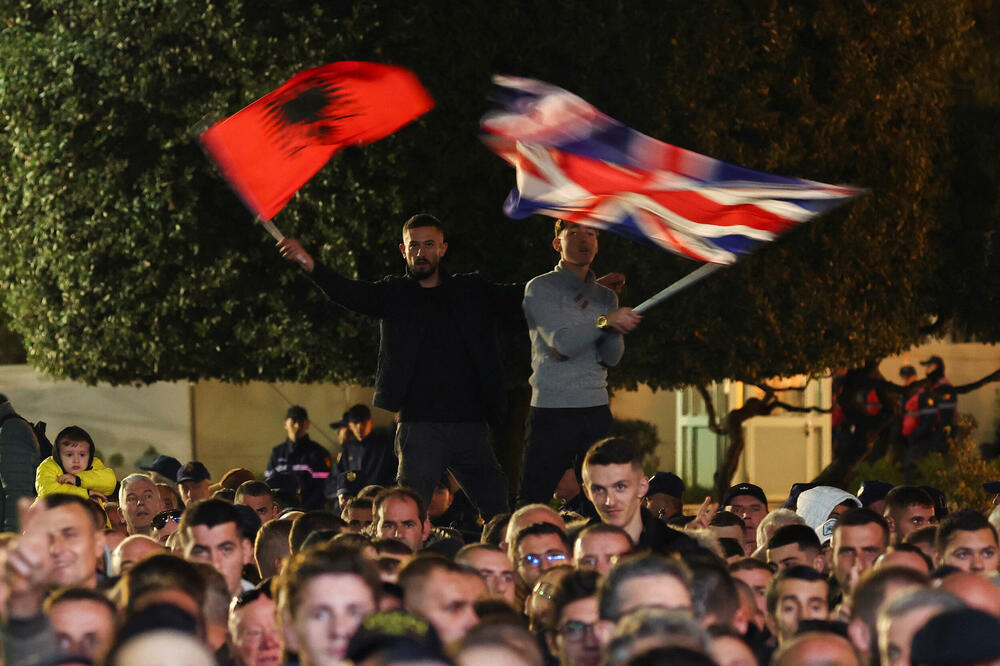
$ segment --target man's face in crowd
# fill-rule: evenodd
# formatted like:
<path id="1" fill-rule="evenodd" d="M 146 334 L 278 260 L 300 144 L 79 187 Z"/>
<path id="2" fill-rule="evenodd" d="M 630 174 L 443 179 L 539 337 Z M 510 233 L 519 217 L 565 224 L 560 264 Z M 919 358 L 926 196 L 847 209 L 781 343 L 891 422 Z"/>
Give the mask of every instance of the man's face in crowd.
<path id="1" fill-rule="evenodd" d="M 690 593 L 683 581 L 669 574 L 658 574 L 630 578 L 624 581 L 618 595 L 624 602 L 621 607 L 622 615 L 641 607 L 661 607 L 671 609 L 690 610 L 692 603 Z"/>
<path id="2" fill-rule="evenodd" d="M 420 550 L 430 531 L 429 523 L 420 520 L 418 505 L 412 498 L 403 496 L 394 496 L 386 499 L 380 507 L 377 518 L 377 535 L 386 538 L 393 538 L 404 542 L 415 552 Z"/>
<path id="3" fill-rule="evenodd" d="M 481 548 L 477 548 L 468 552 L 468 560 L 470 565 L 478 571 L 483 580 L 489 594 L 500 596 L 513 605 L 515 601 L 516 583 L 514 569 L 508 557 L 502 553 Z"/>
<path id="4" fill-rule="evenodd" d="M 935 523 L 933 506 L 910 505 L 886 516 L 892 530 L 896 536 L 897 542 L 901 542 L 904 538 L 914 531 Z"/>
<path id="5" fill-rule="evenodd" d="M 820 557 L 818 550 L 808 549 L 803 550 L 798 544 L 792 543 L 781 547 L 767 549 L 767 561 L 772 564 L 776 564 L 779 572 L 793 566 L 803 565 L 815 568 L 821 571 L 821 568 L 816 567 L 817 561 Z"/>
<path id="6" fill-rule="evenodd" d="M 105 542 L 103 531 L 96 529 L 91 514 L 83 507 L 72 503 L 45 510 L 50 542 L 50 556 L 53 564 L 52 581 L 61 586 L 74 586 L 95 587 L 97 582 L 97 559 L 102 556 Z"/>
<path id="7" fill-rule="evenodd" d="M 742 581 L 748 585 L 753 592 L 756 605 L 761 617 L 766 617 L 767 613 L 767 607 L 766 602 L 767 590 L 773 575 L 770 571 L 762 569 L 742 569 L 732 572 L 733 577 Z"/>
<path id="8" fill-rule="evenodd" d="M 976 531 L 960 530 L 953 532 L 943 552 L 939 555 L 940 564 L 950 565 L 970 573 L 987 575 L 996 572 L 998 567 L 998 551 L 996 538 L 992 530 L 987 527 Z"/>
<path id="9" fill-rule="evenodd" d="M 344 658 L 349 640 L 357 630 L 364 618 L 376 610 L 374 595 L 363 579 L 356 574 L 323 574 L 310 579 L 302 591 L 299 607 L 292 610 L 292 617 L 285 615 L 284 630 L 285 642 L 291 650 L 299 653 L 302 662 L 318 666 L 336 666 Z"/>
<path id="10" fill-rule="evenodd" d="M 441 515 L 450 508 L 453 498 L 450 488 L 445 486 L 439 486 L 434 489 L 428 508 L 428 516 L 435 518 Z"/>
<path id="11" fill-rule="evenodd" d="M 618 558 L 631 552 L 631 546 L 625 535 L 613 533 L 592 533 L 577 539 L 574 549 L 574 558 L 577 568 L 593 570 L 602 575 L 606 575 Z"/>
<path id="12" fill-rule="evenodd" d="M 597 666 L 601 659 L 601 646 L 594 633 L 594 628 L 599 619 L 596 595 L 571 602 L 565 605 L 556 624 L 556 633 L 547 635 L 550 651 L 558 658 L 560 666 Z"/>
<path id="13" fill-rule="evenodd" d="M 402 255 L 413 277 L 419 281 L 432 276 L 437 272 L 441 258 L 445 255 L 448 245 L 441 231 L 435 227 L 419 227 L 405 230 L 403 234 L 403 242 L 399 247 Z"/>
<path id="14" fill-rule="evenodd" d="M 171 510 L 180 508 L 175 495 L 169 486 L 157 484 L 157 489 L 159 493 L 163 510 Z"/>
<path id="15" fill-rule="evenodd" d="M 876 523 L 847 526 L 840 525 L 835 529 L 832 539 L 833 565 L 836 578 L 845 592 L 850 593 L 860 574 L 871 567 L 875 561 L 886 549 L 884 533 L 880 525 Z"/>
<path id="16" fill-rule="evenodd" d="M 757 498 L 749 495 L 737 495 L 731 499 L 730 505 L 724 508 L 738 515 L 743 519 L 745 528 L 744 535 L 744 542 L 752 544 L 756 544 L 756 530 L 761 521 L 767 513 L 767 506 Z"/>
<path id="17" fill-rule="evenodd" d="M 362 532 L 366 534 L 369 533 L 373 518 L 373 510 L 369 508 L 355 506 L 344 509 L 342 517 L 348 525 L 348 531 L 358 533 Z"/>
<path id="18" fill-rule="evenodd" d="M 110 650 L 114 637 L 115 619 L 108 605 L 96 601 L 84 599 L 76 599 L 58 602 L 51 607 L 49 618 L 56 636 L 59 652 L 63 654 L 84 655 L 88 657 L 95 663 L 103 663 L 103 659 Z"/>
<path id="19" fill-rule="evenodd" d="M 130 534 L 142 533 L 149 530 L 152 518 L 162 510 L 162 503 L 158 490 L 151 480 L 139 479 L 129 483 L 121 492 L 123 496 L 125 520 Z"/>
<path id="20" fill-rule="evenodd" d="M 359 442 L 370 434 L 373 428 L 373 419 L 366 419 L 368 420 L 358 422 L 352 421 L 348 422 L 348 427 L 353 435 Z"/>
<path id="21" fill-rule="evenodd" d="M 208 499 L 211 495 L 210 489 L 211 483 L 211 479 L 206 479 L 201 481 L 183 481 L 179 483 L 180 493 L 185 504 L 187 506 L 196 501 L 203 499 Z"/>
<path id="22" fill-rule="evenodd" d="M 227 522 L 211 527 L 204 525 L 189 526 L 185 541 L 185 555 L 188 560 L 206 562 L 216 568 L 225 578 L 230 594 L 235 595 L 240 592 L 243 566 L 249 563 L 252 557 L 252 547 L 248 539 L 242 538 L 235 522 Z"/>
<path id="23" fill-rule="evenodd" d="M 262 524 L 277 517 L 277 507 L 274 502 L 273 498 L 269 493 L 261 496 L 241 495 L 236 503 L 248 506 L 255 511 Z"/>
<path id="24" fill-rule="evenodd" d="M 825 620 L 829 618 L 828 597 L 828 585 L 825 580 L 811 581 L 796 579 L 786 579 L 778 583 L 777 603 L 773 616 L 768 616 L 768 624 L 781 643 L 794 637 L 801 620 Z"/>
<path id="25" fill-rule="evenodd" d="M 570 266 L 589 266 L 596 256 L 598 249 L 598 233 L 596 229 L 572 223 L 568 223 L 553 240 L 553 247 L 559 254 L 562 262 Z"/>
<path id="26" fill-rule="evenodd" d="M 877 626 L 878 632 L 878 640 L 882 666 L 910 666 L 910 651 L 913 637 L 917 631 L 925 625 L 928 620 L 942 612 L 940 608 L 935 606 L 927 606 L 914 609 L 894 619 L 880 618 Z"/>
<path id="27" fill-rule="evenodd" d="M 543 572 L 553 567 L 569 563 L 570 556 L 563 542 L 557 534 L 538 534 L 524 537 L 518 545 L 516 567 L 520 576 L 529 586 L 534 584 Z"/>
<path id="28" fill-rule="evenodd" d="M 229 636 L 230 650 L 235 666 L 260 666 L 281 664 L 282 645 L 276 624 L 274 601 L 261 594 L 256 600 L 233 611 L 229 620 Z"/>
<path id="29" fill-rule="evenodd" d="M 419 607 L 407 609 L 419 613 L 432 624 L 445 646 L 463 638 L 469 629 L 478 624 L 479 619 L 474 610 L 474 603 L 486 593 L 485 584 L 479 576 L 436 569 L 429 576 L 424 587 L 424 593 L 418 601 Z"/>
<path id="30" fill-rule="evenodd" d="M 642 499 L 648 489 L 648 480 L 641 471 L 629 463 L 605 465 L 587 465 L 583 471 L 584 487 L 586 495 L 595 506 L 603 522 L 624 528 L 633 522 L 640 510 Z"/>
<path id="31" fill-rule="evenodd" d="M 289 440 L 293 442 L 308 431 L 309 424 L 309 420 L 303 420 L 301 421 L 290 418 L 286 418 L 284 422 L 284 428 Z"/>

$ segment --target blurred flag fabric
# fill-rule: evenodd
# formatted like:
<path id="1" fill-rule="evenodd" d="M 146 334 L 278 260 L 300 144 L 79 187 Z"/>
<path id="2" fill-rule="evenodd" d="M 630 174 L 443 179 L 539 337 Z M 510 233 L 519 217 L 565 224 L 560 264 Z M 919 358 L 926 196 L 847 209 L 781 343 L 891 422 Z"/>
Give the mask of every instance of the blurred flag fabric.
<path id="1" fill-rule="evenodd" d="M 659 141 L 621 124 L 566 90 L 536 80 L 507 76 L 494 76 L 493 105 L 480 121 L 482 142 L 516 168 L 516 183 L 503 206 L 507 216 L 518 220 L 537 213 L 599 228 L 703 262 L 730 264 L 762 243 L 768 242 L 862 193 L 862 189 L 774 175 L 744 168 Z"/>
<path id="2" fill-rule="evenodd" d="M 262 220 L 268 221 L 283 208 L 294 194 L 337 152 L 345 147 L 371 143 L 390 134 L 432 108 L 434 101 L 413 73 L 404 68 L 366 62 L 344 61 L 304 70 L 291 78 L 280 87 L 231 116 L 216 123 L 200 135 L 201 144 L 249 209 Z"/>

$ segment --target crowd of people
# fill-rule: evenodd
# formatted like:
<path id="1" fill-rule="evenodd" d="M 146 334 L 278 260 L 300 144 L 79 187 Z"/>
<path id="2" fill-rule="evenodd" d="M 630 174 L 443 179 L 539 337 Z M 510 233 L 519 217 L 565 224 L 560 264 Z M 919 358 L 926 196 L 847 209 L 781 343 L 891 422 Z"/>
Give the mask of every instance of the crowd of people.
<path id="1" fill-rule="evenodd" d="M 261 477 L 240 467 L 215 478 L 203 463 L 162 456 L 120 478 L 96 456 L 96 445 L 84 426 L 64 427 L 51 443 L 0 395 L 0 472 L 3 476 L 0 607 L 5 664 L 20 666 L 51 664 L 264 664 L 655 665 L 1000 664 L 1000 508 L 985 516 L 987 504 L 950 511 L 946 496 L 935 488 L 868 481 L 856 495 L 835 487 L 799 482 L 778 505 L 757 485 L 744 481 L 685 515 L 683 480 L 668 471 L 646 476 L 636 444 L 611 432 L 606 373 L 624 354 L 624 337 L 641 325 L 641 316 L 616 301 L 624 277 L 614 272 L 598 280 L 590 268 L 599 247 L 596 230 L 557 220 L 552 245 L 560 259 L 554 270 L 521 285 L 495 285 L 476 275 L 450 275 L 440 263 L 448 248 L 440 221 L 422 214 L 405 223 L 400 249 L 408 275 L 371 282 L 347 279 L 315 259 L 293 238 L 278 244 L 334 303 L 379 319 L 381 334 L 373 403 L 397 415 L 392 437 L 377 431 L 367 405 L 354 405 L 333 425 L 341 444 L 337 457 L 310 439 L 309 411 L 294 404 L 284 415 L 285 441 L 274 448 Z M 513 495 L 489 440 L 503 412 L 502 373 L 496 337 L 502 319 L 525 325 L 532 347 L 532 396 L 520 482 Z"/>

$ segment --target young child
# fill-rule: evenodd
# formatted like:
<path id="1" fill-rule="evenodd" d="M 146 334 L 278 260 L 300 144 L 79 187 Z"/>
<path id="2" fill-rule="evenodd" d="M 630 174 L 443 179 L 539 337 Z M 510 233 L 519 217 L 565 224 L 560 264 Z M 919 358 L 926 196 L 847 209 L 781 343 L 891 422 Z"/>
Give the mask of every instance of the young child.
<path id="1" fill-rule="evenodd" d="M 53 455 L 43 461 L 38 467 L 36 473 L 36 491 L 39 497 L 56 493 L 76 494 L 84 498 L 94 496 L 103 502 L 113 492 L 116 485 L 116 477 L 113 469 L 106 467 L 95 455 L 95 445 L 89 434 L 79 426 L 70 426 L 61 430 L 54 441 Z"/>

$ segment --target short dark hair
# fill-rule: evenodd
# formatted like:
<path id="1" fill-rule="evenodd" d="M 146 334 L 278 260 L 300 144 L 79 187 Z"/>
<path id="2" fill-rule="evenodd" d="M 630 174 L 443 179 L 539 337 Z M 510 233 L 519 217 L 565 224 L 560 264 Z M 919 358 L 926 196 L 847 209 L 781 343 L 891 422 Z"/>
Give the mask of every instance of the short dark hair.
<path id="1" fill-rule="evenodd" d="M 241 529 L 241 517 L 234 505 L 219 499 L 203 499 L 193 503 L 184 510 L 178 530 L 181 534 L 182 541 L 186 542 L 190 537 L 190 529 L 196 526 L 202 525 L 212 528 L 232 521 L 243 539 L 247 538 Z"/>
<path id="2" fill-rule="evenodd" d="M 919 544 L 927 544 L 933 548 L 935 544 L 938 527 L 937 525 L 929 525 L 917 529 L 906 536 L 903 540 L 903 544 L 910 544 L 916 546 Z"/>
<path id="3" fill-rule="evenodd" d="M 440 570 L 456 573 L 473 575 L 479 578 L 479 573 L 475 569 L 456 563 L 437 553 L 424 552 L 412 557 L 399 571 L 398 584 L 404 591 L 404 599 L 409 596 L 422 596 L 424 584 L 435 571 Z"/>
<path id="4" fill-rule="evenodd" d="M 418 213 L 409 218 L 404 224 L 402 228 L 403 233 L 411 229 L 427 227 L 435 227 L 444 236 L 445 230 L 441 222 L 435 217 L 427 213 Z"/>
<path id="5" fill-rule="evenodd" d="M 851 608 L 852 618 L 859 618 L 871 629 L 875 629 L 876 617 L 879 609 L 886 600 L 886 594 L 890 585 L 898 582 L 918 586 L 925 587 L 931 582 L 927 575 L 908 567 L 898 566 L 889 566 L 876 569 L 870 569 L 864 572 L 855 587 L 852 594 Z"/>
<path id="6" fill-rule="evenodd" d="M 723 527 L 738 526 L 745 529 L 745 521 L 736 513 L 725 510 L 719 510 L 713 517 L 710 522 L 710 526 Z"/>
<path id="7" fill-rule="evenodd" d="M 409 545 L 397 539 L 391 538 L 380 537 L 372 540 L 371 542 L 375 547 L 378 554 L 381 555 L 388 553 L 403 556 L 408 556 L 414 554 Z"/>
<path id="8" fill-rule="evenodd" d="M 373 501 L 373 517 L 377 519 L 378 513 L 385 502 L 392 498 L 407 498 L 415 502 L 417 507 L 419 520 L 423 523 L 427 518 L 427 508 L 423 498 L 417 491 L 412 488 L 404 486 L 393 486 L 381 490 L 375 497 Z"/>
<path id="9" fill-rule="evenodd" d="M 65 493 L 55 493 L 39 498 L 46 509 L 53 509 L 61 507 L 74 505 L 79 507 L 86 511 L 91 518 L 93 529 L 96 531 L 105 529 L 106 523 L 106 515 L 101 507 L 94 502 L 77 495 Z"/>
<path id="10" fill-rule="evenodd" d="M 293 521 L 289 536 L 290 553 L 294 555 L 301 549 L 304 543 L 311 533 L 321 530 L 335 530 L 339 532 L 347 524 L 340 517 L 330 512 L 322 511 L 310 511 L 296 517 Z"/>
<path id="11" fill-rule="evenodd" d="M 996 530 L 983 515 L 973 510 L 967 509 L 951 513 L 938 525 L 935 542 L 935 550 L 939 556 L 943 555 L 955 532 L 960 531 L 978 531 L 984 529 L 989 529 L 993 536 L 995 542 L 997 542 L 997 534 Z"/>
<path id="12" fill-rule="evenodd" d="M 488 543 L 499 546 L 506 534 L 507 526 L 512 514 L 510 513 L 502 513 L 494 516 L 484 525 L 481 537 L 481 542 Z"/>
<path id="13" fill-rule="evenodd" d="M 814 530 L 805 525 L 795 524 L 791 524 L 782 527 L 775 531 L 769 540 L 766 546 L 768 550 L 778 548 L 792 544 L 796 544 L 801 550 L 812 549 L 818 552 L 821 550 L 821 544 Z"/>
<path id="14" fill-rule="evenodd" d="M 199 608 L 205 603 L 205 581 L 193 564 L 179 557 L 169 554 L 156 554 L 142 559 L 122 576 L 122 603 L 128 611 L 134 611 L 136 601 L 146 593 L 166 589 L 175 589 L 179 590 L 194 600 Z"/>
<path id="15" fill-rule="evenodd" d="M 883 544 L 888 546 L 889 540 L 889 530 L 888 525 L 884 518 L 870 509 L 866 508 L 854 508 L 842 514 L 840 518 L 836 523 L 834 527 L 834 534 L 844 527 L 850 527 L 861 526 L 871 524 L 877 524 L 881 529 L 883 533 Z"/>
<path id="16" fill-rule="evenodd" d="M 236 490 L 235 495 L 237 501 L 243 497 L 273 497 L 271 488 L 264 482 L 256 480 L 244 481 Z"/>
<path id="17" fill-rule="evenodd" d="M 776 570 L 776 566 L 756 559 L 751 557 L 745 557 L 730 564 L 729 565 L 729 571 L 731 572 L 747 570 L 751 571 L 756 570 L 766 570 L 773 574 Z"/>
<path id="18" fill-rule="evenodd" d="M 54 447 L 57 452 L 62 445 L 67 442 L 83 442 L 87 443 L 92 454 L 94 451 L 95 445 L 89 433 L 81 427 L 75 425 L 71 425 L 62 429 L 57 435 L 54 441 Z"/>
<path id="19" fill-rule="evenodd" d="M 691 579 L 691 572 L 682 561 L 654 554 L 644 553 L 623 558 L 600 582 L 598 592 L 599 618 L 606 620 L 617 621 L 622 615 L 622 609 L 625 601 L 620 595 L 624 583 L 634 578 L 665 575 L 673 577 L 690 589 Z"/>
<path id="20" fill-rule="evenodd" d="M 813 568 L 805 565 L 798 565 L 786 569 L 778 573 L 771 581 L 768 587 L 766 598 L 766 606 L 768 613 L 773 615 L 778 603 L 778 587 L 780 583 L 786 580 L 801 580 L 809 582 L 821 581 L 826 585 L 827 591 L 827 600 L 829 603 L 830 589 L 830 583 L 828 579 Z"/>
<path id="21" fill-rule="evenodd" d="M 277 602 L 279 609 L 288 611 L 294 617 L 301 609 L 300 598 L 303 590 L 311 579 L 328 574 L 352 574 L 358 576 L 371 591 L 376 607 L 381 596 L 382 584 L 374 564 L 364 558 L 356 548 L 331 544 L 324 544 L 293 555 L 275 583 Z"/>
<path id="22" fill-rule="evenodd" d="M 730 624 L 739 607 L 739 594 L 725 563 L 717 558 L 700 557 L 690 559 L 688 563 L 692 574 L 691 591 L 693 615 L 700 620 L 712 613 L 717 623 L 726 625 Z"/>
<path id="23" fill-rule="evenodd" d="M 558 630 L 560 618 L 564 608 L 572 602 L 596 596 L 600 575 L 594 570 L 574 570 L 561 578 L 556 584 L 551 599 L 553 611 L 549 617 L 549 622 L 545 628 L 550 633 L 554 633 Z"/>
<path id="24" fill-rule="evenodd" d="M 555 535 L 559 537 L 568 553 L 572 552 L 573 545 L 565 531 L 561 529 L 557 526 L 546 522 L 536 522 L 524 528 L 518 532 L 513 543 L 508 545 L 511 553 L 514 555 L 513 560 L 517 557 L 518 550 L 520 545 L 526 537 L 546 535 Z"/>
<path id="25" fill-rule="evenodd" d="M 885 501 L 886 508 L 892 510 L 904 509 L 910 506 L 934 507 L 934 500 L 927 491 L 920 487 L 916 486 L 898 486 L 891 489 L 886 496 Z"/>
<path id="26" fill-rule="evenodd" d="M 369 498 L 355 497 L 346 503 L 344 510 L 357 509 L 365 509 L 373 511 L 374 509 L 374 505 L 373 500 Z"/>
<path id="27" fill-rule="evenodd" d="M 594 465 L 630 464 L 641 468 L 642 458 L 641 453 L 632 441 L 623 437 L 608 437 L 593 444 L 586 453 L 583 464 L 584 468 Z"/>
<path id="28" fill-rule="evenodd" d="M 267 522 L 258 530 L 254 545 L 254 557 L 261 576 L 266 578 L 275 575 L 279 572 L 274 569 L 272 563 L 276 557 L 284 556 L 289 550 L 289 536 L 292 525 L 292 520 L 286 519 L 274 519 Z"/>
<path id="29" fill-rule="evenodd" d="M 91 601 L 97 603 L 106 607 L 112 616 L 113 624 L 117 624 L 118 610 L 114 603 L 102 592 L 96 589 L 81 587 L 67 587 L 58 590 L 51 594 L 44 602 L 44 611 L 46 615 L 50 614 L 52 607 L 57 604 L 64 602 L 75 601 Z"/>

